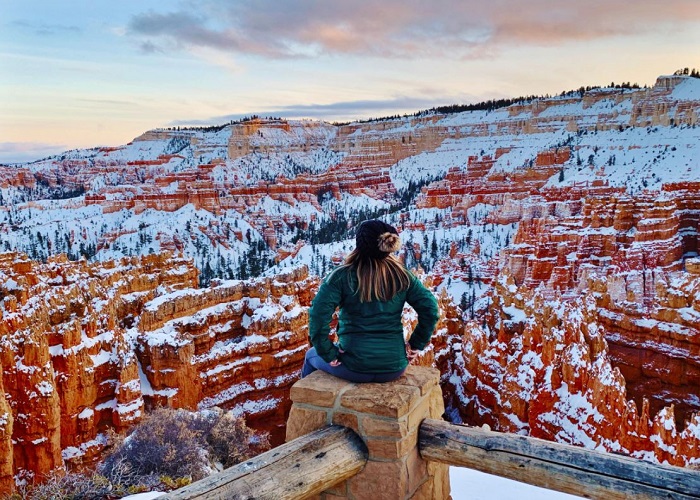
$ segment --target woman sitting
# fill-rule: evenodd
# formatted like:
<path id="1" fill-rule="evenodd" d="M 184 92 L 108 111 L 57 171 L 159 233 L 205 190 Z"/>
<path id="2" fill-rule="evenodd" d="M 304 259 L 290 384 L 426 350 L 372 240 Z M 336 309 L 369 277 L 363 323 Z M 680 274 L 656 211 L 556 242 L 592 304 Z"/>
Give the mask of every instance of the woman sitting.
<path id="1" fill-rule="evenodd" d="M 388 382 L 401 376 L 412 358 L 428 344 L 438 319 L 437 300 L 393 253 L 399 250 L 401 243 L 395 228 L 379 220 L 371 220 L 361 223 L 356 236 L 356 248 L 347 257 L 343 265 L 329 274 L 320 287 L 309 311 L 309 334 L 313 346 L 306 354 L 302 374 L 303 378 L 318 369 L 353 382 Z M 417 312 L 418 322 L 408 342 L 404 340 L 401 317 L 405 302 Z M 338 307 L 338 344 L 331 342 L 329 335 L 332 316 Z"/>

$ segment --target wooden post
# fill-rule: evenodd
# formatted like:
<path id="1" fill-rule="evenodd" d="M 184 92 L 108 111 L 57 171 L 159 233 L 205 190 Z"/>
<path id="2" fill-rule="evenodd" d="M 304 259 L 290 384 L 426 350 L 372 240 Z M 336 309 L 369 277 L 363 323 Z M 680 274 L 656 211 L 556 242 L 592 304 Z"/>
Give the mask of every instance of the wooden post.
<path id="1" fill-rule="evenodd" d="M 203 479 L 160 498 L 167 499 L 254 499 L 287 500 L 303 498 L 319 493 L 357 474 L 365 465 L 368 455 L 367 448 L 357 434 L 350 429 L 338 426 L 329 426 L 306 435 L 260 455 L 250 460 Z"/>
<path id="2" fill-rule="evenodd" d="M 478 428 L 454 425 L 440 420 L 426 419 L 421 425 L 419 435 L 419 446 L 421 455 L 424 459 L 469 468 L 546 488 L 589 498 L 606 499 L 700 499 L 700 472 L 678 467 L 660 465 L 621 455 L 605 453 L 524 436 L 494 432 Z"/>

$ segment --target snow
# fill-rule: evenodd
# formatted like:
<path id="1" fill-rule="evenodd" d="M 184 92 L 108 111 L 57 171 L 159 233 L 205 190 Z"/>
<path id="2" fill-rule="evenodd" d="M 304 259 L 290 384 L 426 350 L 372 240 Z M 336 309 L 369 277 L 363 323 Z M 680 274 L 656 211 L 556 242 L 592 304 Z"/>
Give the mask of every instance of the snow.
<path id="1" fill-rule="evenodd" d="M 543 500 L 566 499 L 576 499 L 580 497 L 538 487 L 471 469 L 458 467 L 450 467 L 449 471 L 451 490 L 451 496 L 453 500 Z M 586 492 L 582 491 L 582 495 Z"/>
<path id="2" fill-rule="evenodd" d="M 15 280 L 11 278 L 4 282 L 3 287 L 6 291 L 10 292 L 12 291 L 19 290 L 19 286 Z"/>
<path id="3" fill-rule="evenodd" d="M 89 408 L 85 408 L 85 409 L 81 411 L 78 415 L 79 420 L 80 419 L 88 419 L 92 418 L 94 414 L 93 410 Z"/>
<path id="4" fill-rule="evenodd" d="M 514 305 L 508 306 L 502 308 L 503 312 L 510 317 L 509 321 L 514 324 L 527 322 L 527 316 L 525 312 Z"/>
<path id="5" fill-rule="evenodd" d="M 675 86 L 671 94 L 672 98 L 680 100 L 693 100 L 695 101 L 700 100 L 700 79 L 696 78 L 689 78 L 691 77 L 683 79 L 685 80 Z"/>
<path id="6" fill-rule="evenodd" d="M 70 446 L 62 450 L 62 457 L 64 460 L 68 460 L 83 456 L 89 449 L 95 447 L 102 448 L 106 445 L 108 441 L 107 437 L 103 434 L 98 434 L 95 439 L 90 440 L 81 444 L 78 447 Z"/>
<path id="7" fill-rule="evenodd" d="M 141 394 L 144 396 L 151 396 L 155 394 L 154 390 L 143 369 L 141 362 L 137 359 L 136 361 L 141 389 Z"/>
<path id="8" fill-rule="evenodd" d="M 143 492 L 145 493 L 140 493 L 123 497 L 121 498 L 124 500 L 151 500 L 165 495 L 168 493 L 156 492 Z"/>
<path id="9" fill-rule="evenodd" d="M 41 393 L 42 396 L 47 397 L 51 396 L 54 392 L 54 388 L 51 383 L 45 380 L 40 382 L 40 383 L 36 385 L 37 390 Z"/>

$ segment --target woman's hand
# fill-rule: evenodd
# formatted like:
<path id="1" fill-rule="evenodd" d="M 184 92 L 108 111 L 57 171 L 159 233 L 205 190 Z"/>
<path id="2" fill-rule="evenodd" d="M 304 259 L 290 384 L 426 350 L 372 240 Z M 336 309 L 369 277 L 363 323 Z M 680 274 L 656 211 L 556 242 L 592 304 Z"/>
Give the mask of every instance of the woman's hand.
<path id="1" fill-rule="evenodd" d="M 342 364 L 340 360 L 339 359 L 335 359 L 329 363 L 331 367 L 336 367 Z M 338 345 L 338 350 L 340 354 L 343 354 L 345 351 L 341 348 Z"/>
<path id="2" fill-rule="evenodd" d="M 419 351 L 413 350 L 408 342 L 405 345 L 406 349 L 406 353 L 409 363 L 409 364 L 418 357 Z"/>

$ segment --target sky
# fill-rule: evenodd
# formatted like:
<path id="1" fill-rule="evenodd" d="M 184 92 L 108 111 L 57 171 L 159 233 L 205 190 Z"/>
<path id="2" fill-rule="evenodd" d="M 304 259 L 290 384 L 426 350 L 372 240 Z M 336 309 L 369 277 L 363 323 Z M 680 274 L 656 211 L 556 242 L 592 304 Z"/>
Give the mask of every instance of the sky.
<path id="1" fill-rule="evenodd" d="M 159 127 L 217 124 L 252 115 L 339 121 L 409 113 L 439 105 L 476 102 L 496 98 L 551 94 L 584 86 L 627 82 L 652 85 L 657 77 L 685 67 L 700 67 L 700 0 L 429 0 L 130 0 L 112 1 L 0 0 L 0 163 L 29 161 L 74 148 L 123 145 L 147 130 Z"/>

